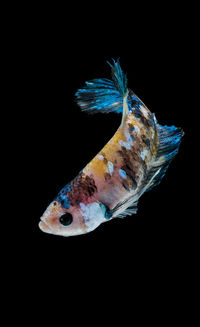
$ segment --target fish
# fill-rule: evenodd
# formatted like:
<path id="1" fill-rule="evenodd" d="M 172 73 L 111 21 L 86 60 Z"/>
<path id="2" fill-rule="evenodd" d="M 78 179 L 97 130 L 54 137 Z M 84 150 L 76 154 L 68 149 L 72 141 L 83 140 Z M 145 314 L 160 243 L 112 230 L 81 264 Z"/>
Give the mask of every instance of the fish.
<path id="1" fill-rule="evenodd" d="M 119 59 L 109 64 L 111 70 L 111 79 L 104 78 L 94 79 L 89 81 L 75 93 L 76 100 L 81 110 L 90 114 L 115 112 L 122 115 L 121 123 L 115 134 L 109 141 L 72 181 L 65 185 L 49 205 L 40 219 L 39 228 L 44 232 L 67 237 L 84 234 L 93 231 L 101 224 L 116 218 L 123 218 L 136 214 L 140 197 L 146 192 L 159 184 L 164 176 L 170 164 L 178 152 L 182 137 L 184 133 L 182 129 L 174 126 L 160 125 L 157 121 L 155 116 L 132 90 L 128 88 L 128 80 L 120 65 Z"/>

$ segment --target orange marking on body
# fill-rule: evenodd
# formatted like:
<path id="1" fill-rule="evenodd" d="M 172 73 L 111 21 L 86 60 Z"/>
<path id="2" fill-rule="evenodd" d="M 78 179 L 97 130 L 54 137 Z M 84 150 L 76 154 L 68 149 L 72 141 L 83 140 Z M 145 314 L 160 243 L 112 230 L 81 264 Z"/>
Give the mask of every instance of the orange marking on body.
<path id="1" fill-rule="evenodd" d="M 91 162 L 84 168 L 83 172 L 86 174 L 94 174 L 98 177 L 100 178 L 104 178 L 104 175 L 106 172 L 109 173 L 108 164 L 107 166 L 107 161 L 111 161 L 112 162 L 116 159 L 118 158 L 117 152 L 121 147 L 119 143 L 120 140 L 125 141 L 126 141 L 126 137 L 125 137 L 123 128 L 120 127 L 115 134 L 99 153 L 99 154 L 93 158 Z M 99 155 L 105 157 L 101 159 L 100 159 Z"/>

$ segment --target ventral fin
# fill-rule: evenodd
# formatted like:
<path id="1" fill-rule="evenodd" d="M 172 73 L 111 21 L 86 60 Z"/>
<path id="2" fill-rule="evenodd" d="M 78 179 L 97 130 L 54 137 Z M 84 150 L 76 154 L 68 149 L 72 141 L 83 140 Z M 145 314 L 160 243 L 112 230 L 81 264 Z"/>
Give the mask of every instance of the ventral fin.
<path id="1" fill-rule="evenodd" d="M 126 216 L 136 214 L 137 212 L 138 197 L 130 196 L 129 198 L 119 203 L 116 207 L 112 209 L 112 217 L 125 218 Z"/>

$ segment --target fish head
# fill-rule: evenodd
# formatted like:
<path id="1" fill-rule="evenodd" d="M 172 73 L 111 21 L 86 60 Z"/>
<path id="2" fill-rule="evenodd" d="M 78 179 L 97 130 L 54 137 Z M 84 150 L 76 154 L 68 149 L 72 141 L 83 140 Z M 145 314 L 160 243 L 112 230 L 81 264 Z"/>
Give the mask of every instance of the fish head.
<path id="1" fill-rule="evenodd" d="M 78 235 L 86 233 L 88 229 L 85 223 L 85 219 L 77 206 L 70 206 L 67 210 L 58 200 L 54 200 L 49 205 L 40 219 L 41 219 L 39 223 L 39 228 L 44 232 L 57 235 L 66 236 L 71 236 Z"/>
<path id="2" fill-rule="evenodd" d="M 93 230 L 108 219 L 105 214 L 105 207 L 102 203 L 94 201 L 86 204 L 82 202 L 72 206 L 70 205 L 67 210 L 59 201 L 55 200 L 56 201 L 52 201 L 45 211 L 41 218 L 39 225 L 40 229 L 44 232 L 57 235 L 66 236 L 71 236 L 83 234 L 87 233 Z"/>

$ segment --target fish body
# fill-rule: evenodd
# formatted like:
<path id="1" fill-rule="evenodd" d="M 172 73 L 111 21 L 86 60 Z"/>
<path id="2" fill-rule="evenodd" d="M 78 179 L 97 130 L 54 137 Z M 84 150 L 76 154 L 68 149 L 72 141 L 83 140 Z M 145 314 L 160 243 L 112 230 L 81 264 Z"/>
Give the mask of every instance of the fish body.
<path id="1" fill-rule="evenodd" d="M 112 81 L 105 79 L 96 79 L 86 83 L 85 87 L 77 91 L 76 95 L 78 103 L 82 110 L 86 110 L 90 113 L 101 112 L 105 113 L 110 112 L 122 113 L 122 120 L 120 125 L 115 134 L 99 153 L 94 157 L 78 175 L 78 176 L 63 188 L 55 199 L 50 204 L 44 213 L 39 224 L 40 229 L 45 232 L 59 235 L 68 236 L 83 234 L 92 231 L 102 223 L 116 217 L 124 218 L 125 216 L 137 213 L 137 204 L 140 197 L 144 192 L 159 184 L 173 158 L 177 154 L 183 132 L 181 129 L 174 126 L 162 126 L 158 124 L 155 116 L 133 92 L 127 88 L 127 80 L 126 76 L 122 71 L 118 61 L 111 65 L 112 71 Z"/>

